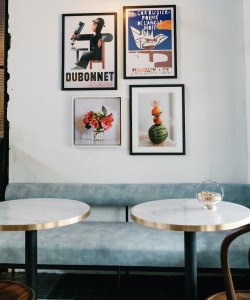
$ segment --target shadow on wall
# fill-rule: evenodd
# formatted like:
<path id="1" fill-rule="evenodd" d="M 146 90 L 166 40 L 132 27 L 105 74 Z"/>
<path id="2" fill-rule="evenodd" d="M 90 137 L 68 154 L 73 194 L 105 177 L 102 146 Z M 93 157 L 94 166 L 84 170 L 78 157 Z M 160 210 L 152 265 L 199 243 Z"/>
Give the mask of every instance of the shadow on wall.
<path id="1" fill-rule="evenodd" d="M 47 164 L 38 160 L 39 156 L 33 156 L 29 153 L 24 152 L 16 147 L 12 146 L 11 149 L 11 155 L 10 160 L 12 167 L 18 170 L 22 170 L 20 174 L 18 171 L 12 172 L 12 178 L 10 178 L 10 182 L 40 182 L 44 181 L 46 182 L 50 181 L 50 178 L 58 178 L 58 180 L 63 180 L 62 176 L 56 170 L 52 168 L 48 160 Z"/>

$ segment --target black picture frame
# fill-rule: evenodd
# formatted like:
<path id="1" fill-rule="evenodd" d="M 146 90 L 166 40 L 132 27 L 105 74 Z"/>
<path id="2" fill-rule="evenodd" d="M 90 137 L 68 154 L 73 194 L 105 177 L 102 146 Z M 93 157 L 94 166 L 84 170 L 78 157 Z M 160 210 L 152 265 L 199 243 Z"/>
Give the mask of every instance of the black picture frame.
<path id="1" fill-rule="evenodd" d="M 78 13 L 76 14 L 62 14 L 62 90 L 117 90 L 117 13 Z M 96 24 L 97 28 L 96 36 L 93 32 L 93 24 Z M 98 39 L 98 32 L 102 35 Z"/>
<path id="2" fill-rule="evenodd" d="M 151 79 L 158 78 L 177 78 L 177 56 L 176 23 L 176 5 L 156 5 L 152 6 L 123 6 L 123 13 L 124 53 L 124 79 L 143 79 L 147 78 Z"/>
<path id="3" fill-rule="evenodd" d="M 163 84 L 159 85 L 129 85 L 130 105 L 130 155 L 186 155 L 185 138 L 185 88 L 184 84 Z"/>

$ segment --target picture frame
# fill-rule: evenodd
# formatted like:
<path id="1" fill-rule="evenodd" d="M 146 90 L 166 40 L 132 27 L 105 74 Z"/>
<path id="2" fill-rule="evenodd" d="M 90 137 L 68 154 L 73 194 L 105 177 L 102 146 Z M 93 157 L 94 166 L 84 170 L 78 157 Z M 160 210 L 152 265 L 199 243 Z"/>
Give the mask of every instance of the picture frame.
<path id="1" fill-rule="evenodd" d="M 76 97 L 72 97 L 72 119 L 73 127 L 72 137 L 73 135 L 72 145 L 77 147 L 118 147 L 122 145 L 121 132 L 121 97 L 111 97 L 107 96 L 99 97 L 92 97 L 78 96 Z"/>
<path id="2" fill-rule="evenodd" d="M 124 78 L 129 79 L 133 78 L 137 79 L 154 78 L 177 78 L 177 62 L 176 29 L 176 5 L 156 5 L 152 6 L 123 6 L 123 22 L 124 44 Z"/>
<path id="3" fill-rule="evenodd" d="M 185 95 L 184 84 L 174 84 L 170 85 L 129 85 L 130 97 L 130 154 L 133 155 L 153 154 L 170 155 L 185 155 Z"/>
<path id="4" fill-rule="evenodd" d="M 62 14 L 62 90 L 117 90 L 117 13 L 80 13 L 78 14 Z"/>

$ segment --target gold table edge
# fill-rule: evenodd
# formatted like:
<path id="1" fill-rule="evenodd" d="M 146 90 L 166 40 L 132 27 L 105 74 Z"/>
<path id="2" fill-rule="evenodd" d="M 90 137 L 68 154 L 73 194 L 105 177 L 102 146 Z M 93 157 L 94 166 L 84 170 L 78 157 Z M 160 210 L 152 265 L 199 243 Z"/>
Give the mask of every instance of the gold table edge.
<path id="1" fill-rule="evenodd" d="M 87 218 L 90 214 L 91 209 L 89 205 L 85 204 L 88 205 L 88 210 L 78 216 L 72 217 L 64 220 L 47 222 L 47 223 L 36 224 L 18 225 L 0 225 L 0 231 L 26 231 L 41 230 L 54 228 L 61 227 L 77 223 Z"/>
<path id="2" fill-rule="evenodd" d="M 228 230 L 240 227 L 250 223 L 250 216 L 242 220 L 237 221 L 230 223 L 224 224 L 204 225 L 187 225 L 169 224 L 165 224 L 151 221 L 145 220 L 136 216 L 131 213 L 131 219 L 137 223 L 148 227 L 160 229 L 179 231 L 201 232 L 210 231 Z"/>

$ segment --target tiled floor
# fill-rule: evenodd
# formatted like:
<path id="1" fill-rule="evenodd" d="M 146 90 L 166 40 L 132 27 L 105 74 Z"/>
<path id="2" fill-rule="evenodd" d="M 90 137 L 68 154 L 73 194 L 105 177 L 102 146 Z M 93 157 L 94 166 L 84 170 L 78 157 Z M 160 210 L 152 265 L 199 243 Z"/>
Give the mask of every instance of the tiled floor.
<path id="1" fill-rule="evenodd" d="M 70 273 L 63 274 L 53 273 L 38 273 L 38 299 L 45 299 L 86 300 L 117 300 L 116 277 L 115 275 L 74 274 Z M 131 275 L 122 277 L 122 285 L 120 291 L 120 300 L 184 300 L 185 286 L 184 277 L 180 275 L 169 275 L 165 276 L 159 275 Z M 204 300 L 207 296 L 223 289 L 223 281 L 221 276 L 213 276 L 199 276 L 198 281 L 198 288 L 199 300 Z M 250 276 L 236 276 L 235 281 L 236 287 L 243 289 L 250 289 Z M 9 279 L 24 282 L 24 273 L 16 273 L 15 277 L 11 277 L 11 273 L 1 273 L 0 279 Z"/>

